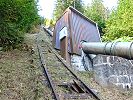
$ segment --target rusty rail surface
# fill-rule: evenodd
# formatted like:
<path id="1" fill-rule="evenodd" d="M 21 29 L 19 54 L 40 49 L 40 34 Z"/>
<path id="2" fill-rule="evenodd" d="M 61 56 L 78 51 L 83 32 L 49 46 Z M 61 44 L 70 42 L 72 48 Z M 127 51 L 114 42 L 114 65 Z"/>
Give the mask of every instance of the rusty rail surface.
<path id="1" fill-rule="evenodd" d="M 88 98 L 86 97 L 89 96 L 94 99 L 97 100 L 101 100 L 99 96 L 90 89 L 90 87 L 89 87 L 79 78 L 78 77 L 70 68 L 71 67 L 70 64 L 67 64 L 58 53 L 54 50 L 52 48 L 50 45 L 46 44 L 47 46 L 50 50 L 59 60 L 63 65 L 65 69 L 66 68 L 68 70 L 73 77 L 74 80 L 73 80 L 75 85 L 78 89 L 77 91 L 82 91 L 83 93 L 84 94 L 80 94 L 80 92 L 79 93 L 79 97 L 82 99 Z M 51 78 L 51 76 L 49 72 L 48 71 L 44 56 L 43 52 L 43 48 L 40 46 L 38 42 L 37 43 L 37 48 L 38 50 L 41 63 L 41 67 L 43 68 L 43 73 L 44 71 L 45 76 L 47 79 L 52 90 L 52 92 L 55 98 L 55 100 L 62 100 L 59 96 L 56 89 L 56 86 L 53 82 Z M 70 94 L 64 94 L 63 96 L 66 98 L 70 99 L 74 99 L 75 97 L 75 100 L 78 96 L 78 95 Z M 75 79 L 77 81 L 74 81 Z M 77 84 L 79 83 L 80 85 Z M 82 89 L 83 87 L 83 91 Z"/>
<path id="2" fill-rule="evenodd" d="M 56 100 L 60 100 L 58 94 L 57 95 L 56 90 L 54 84 L 52 83 L 52 79 L 49 77 L 51 77 L 49 73 L 48 72 L 47 67 L 46 69 L 46 64 L 44 60 L 44 56 L 42 52 L 41 46 L 37 43 L 37 46 L 38 50 L 41 63 L 41 67 L 43 68 L 43 72 L 44 72 L 47 79 L 51 87 L 51 88 Z"/>
<path id="3" fill-rule="evenodd" d="M 91 90 L 90 87 L 89 87 L 79 78 L 77 76 L 69 67 L 72 67 L 70 65 L 65 62 L 62 58 L 63 57 L 59 57 L 61 56 L 54 51 L 53 50 L 49 45 L 47 45 L 50 49 L 62 63 L 64 66 L 64 67 L 68 69 L 68 70 L 75 78 L 76 79 L 82 84 L 85 89 L 86 89 L 87 93 L 89 93 L 97 100 L 101 100 L 100 97 Z"/>

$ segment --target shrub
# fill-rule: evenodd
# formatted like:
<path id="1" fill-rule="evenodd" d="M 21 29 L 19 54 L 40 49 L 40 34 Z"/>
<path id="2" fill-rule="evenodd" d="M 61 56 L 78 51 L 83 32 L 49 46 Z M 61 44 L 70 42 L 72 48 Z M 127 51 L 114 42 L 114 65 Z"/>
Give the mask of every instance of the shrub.
<path id="1" fill-rule="evenodd" d="M 16 46 L 16 45 L 22 42 L 24 37 L 24 33 L 29 31 L 33 24 L 37 24 L 37 23 L 39 19 L 39 17 L 37 13 L 38 9 L 37 11 L 37 6 L 35 1 L 33 0 L 0 0 L 0 46 L 4 47 L 8 47 L 12 46 L 14 49 Z"/>

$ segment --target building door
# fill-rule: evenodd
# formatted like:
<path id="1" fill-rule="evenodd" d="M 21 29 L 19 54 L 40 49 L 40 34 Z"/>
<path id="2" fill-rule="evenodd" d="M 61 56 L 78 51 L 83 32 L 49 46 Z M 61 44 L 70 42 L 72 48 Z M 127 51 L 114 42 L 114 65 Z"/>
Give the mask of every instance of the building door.
<path id="1" fill-rule="evenodd" d="M 65 27 L 60 31 L 59 35 L 60 34 L 59 38 L 60 40 L 60 46 L 61 56 L 68 62 L 70 62 L 70 59 L 68 51 L 68 34 L 67 27 Z"/>

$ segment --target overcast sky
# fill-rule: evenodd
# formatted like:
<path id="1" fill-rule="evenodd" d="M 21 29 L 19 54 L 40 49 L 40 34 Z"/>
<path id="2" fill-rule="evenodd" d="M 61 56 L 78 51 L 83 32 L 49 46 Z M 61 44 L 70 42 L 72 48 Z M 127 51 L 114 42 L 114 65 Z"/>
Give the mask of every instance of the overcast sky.
<path id="1" fill-rule="evenodd" d="M 40 9 L 39 14 L 39 15 L 43 16 L 45 18 L 51 19 L 53 14 L 53 10 L 55 6 L 55 1 L 57 0 L 39 0 L 39 3 L 38 3 L 40 6 L 41 11 Z M 104 6 L 109 8 L 110 9 L 111 9 L 117 6 L 117 1 L 119 0 L 103 0 Z M 91 2 L 91 0 L 83 0 L 84 4 L 92 3 Z"/>

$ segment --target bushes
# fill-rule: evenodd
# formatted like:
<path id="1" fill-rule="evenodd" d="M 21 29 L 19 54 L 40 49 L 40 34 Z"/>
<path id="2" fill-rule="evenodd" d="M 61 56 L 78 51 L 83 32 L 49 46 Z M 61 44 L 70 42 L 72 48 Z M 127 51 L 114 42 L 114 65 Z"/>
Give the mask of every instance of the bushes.
<path id="1" fill-rule="evenodd" d="M 84 14 L 89 18 L 96 22 L 98 25 L 100 34 L 103 35 L 104 33 L 103 29 L 105 28 L 105 21 L 107 20 L 108 14 L 109 13 L 108 9 L 106 9 L 104 5 L 102 0 L 92 0 L 92 1 L 91 5 L 88 5 L 85 10 Z"/>
<path id="2" fill-rule="evenodd" d="M 133 37 L 133 0 L 119 0 L 119 4 L 117 8 L 117 10 L 113 11 L 109 19 L 107 20 L 106 25 L 106 30 L 105 28 L 106 33 L 103 37 L 104 40 L 107 41 L 115 40 L 119 38 L 126 37 Z"/>
<path id="3" fill-rule="evenodd" d="M 57 20 L 59 19 L 57 18 L 61 18 L 60 17 L 63 13 L 69 6 L 73 6 L 75 8 L 79 11 L 83 13 L 84 12 L 84 8 L 83 5 L 84 5 L 82 0 L 56 0 L 56 2 L 54 12 L 54 19 Z"/>
<path id="4" fill-rule="evenodd" d="M 8 47 L 13 46 L 11 47 L 15 48 L 17 44 L 21 43 L 23 41 L 24 33 L 28 31 L 32 26 L 33 25 L 38 23 L 39 17 L 37 13 L 37 9 L 36 2 L 33 0 L 0 0 L 0 46 L 4 47 Z"/>

